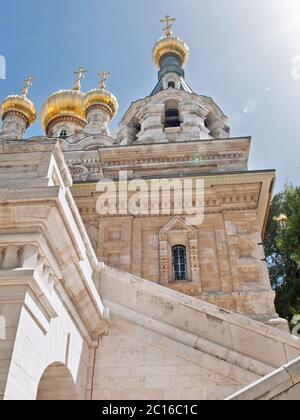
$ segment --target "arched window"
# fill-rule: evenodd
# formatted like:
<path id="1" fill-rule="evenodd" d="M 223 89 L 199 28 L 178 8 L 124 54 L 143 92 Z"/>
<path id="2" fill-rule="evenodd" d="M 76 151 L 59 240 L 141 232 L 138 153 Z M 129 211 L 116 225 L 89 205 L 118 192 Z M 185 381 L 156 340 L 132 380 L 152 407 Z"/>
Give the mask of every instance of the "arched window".
<path id="1" fill-rule="evenodd" d="M 135 117 L 133 117 L 133 119 L 129 122 L 128 126 L 130 130 L 128 130 L 128 135 L 129 139 L 128 144 L 132 144 L 138 141 L 138 136 L 141 131 L 141 124 L 139 120 Z"/>
<path id="2" fill-rule="evenodd" d="M 209 128 L 210 124 L 211 126 L 211 122 L 208 118 L 204 120 L 204 124 L 206 128 Z"/>
<path id="3" fill-rule="evenodd" d="M 187 262 L 186 247 L 181 245 L 177 245 L 172 248 L 172 253 L 173 275 L 173 281 L 183 281 L 188 280 L 187 277 Z"/>
<path id="4" fill-rule="evenodd" d="M 172 100 L 165 102 L 165 113 L 164 124 L 165 128 L 181 127 L 181 124 L 178 103 L 179 102 Z"/>
<path id="5" fill-rule="evenodd" d="M 174 81 L 170 81 L 168 84 L 168 88 L 174 88 L 175 90 L 175 82 Z"/>
<path id="6" fill-rule="evenodd" d="M 176 109 L 168 109 L 170 110 L 166 110 L 165 121 L 165 126 L 166 128 L 175 127 L 180 127 L 179 114 L 178 110 Z"/>
<path id="7" fill-rule="evenodd" d="M 138 139 L 138 134 L 140 133 L 141 129 L 141 124 L 138 122 L 137 121 L 133 127 L 136 131 L 134 141 L 137 141 Z"/>
<path id="8" fill-rule="evenodd" d="M 60 138 L 66 138 L 67 137 L 67 133 L 66 129 L 62 129 L 60 133 Z"/>

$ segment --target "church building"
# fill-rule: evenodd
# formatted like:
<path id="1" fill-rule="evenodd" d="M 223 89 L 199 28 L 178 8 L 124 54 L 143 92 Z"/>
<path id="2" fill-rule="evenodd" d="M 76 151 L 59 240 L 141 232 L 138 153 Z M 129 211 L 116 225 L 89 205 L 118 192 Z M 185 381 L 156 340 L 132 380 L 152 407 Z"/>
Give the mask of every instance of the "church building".
<path id="1" fill-rule="evenodd" d="M 111 131 L 109 126 L 119 110 L 118 100 L 107 88 L 109 72 L 101 71 L 99 87 L 86 93 L 81 88 L 87 71 L 80 67 L 72 89 L 57 91 L 44 101 L 40 114 L 44 134 L 26 139 L 26 129 L 37 121 L 37 109 L 28 97 L 33 78 L 26 79 L 22 94 L 8 96 L 0 105 L 3 124 L 0 130 L 0 400 L 53 400 L 63 399 L 110 400 L 204 400 L 239 399 L 262 400 L 300 399 L 300 340 L 290 334 L 288 324 L 277 316 L 262 243 L 276 178 L 274 169 L 248 170 L 251 137 L 231 137 L 229 119 L 212 98 L 196 93 L 187 82 L 185 69 L 190 53 L 186 43 L 172 33 L 174 20 L 167 16 L 164 20 L 164 36 L 155 43 L 152 53 L 153 62 L 158 71 L 158 81 L 151 93 L 131 104 L 116 130 Z"/>

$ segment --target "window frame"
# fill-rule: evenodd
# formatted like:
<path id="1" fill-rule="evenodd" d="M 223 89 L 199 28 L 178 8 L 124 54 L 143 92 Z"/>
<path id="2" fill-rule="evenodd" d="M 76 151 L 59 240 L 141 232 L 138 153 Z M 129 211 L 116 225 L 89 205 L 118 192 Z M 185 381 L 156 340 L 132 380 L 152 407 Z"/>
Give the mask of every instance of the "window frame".
<path id="1" fill-rule="evenodd" d="M 183 245 L 179 244 L 172 246 L 171 250 L 172 258 L 172 272 L 173 282 L 187 282 L 188 280 L 188 258 L 187 247 Z M 183 251 L 183 255 L 184 261 L 180 260 L 181 256 L 177 256 L 174 253 L 178 251 Z M 176 256 L 178 258 L 178 259 L 177 263 L 175 260 Z M 182 269 L 184 265 L 184 272 Z M 175 266 L 178 265 L 178 267 Z"/>
<path id="2" fill-rule="evenodd" d="M 64 128 L 60 130 L 59 138 L 60 138 L 64 139 L 68 137 L 68 133 L 66 129 Z M 63 134 L 64 133 L 66 134 Z"/>

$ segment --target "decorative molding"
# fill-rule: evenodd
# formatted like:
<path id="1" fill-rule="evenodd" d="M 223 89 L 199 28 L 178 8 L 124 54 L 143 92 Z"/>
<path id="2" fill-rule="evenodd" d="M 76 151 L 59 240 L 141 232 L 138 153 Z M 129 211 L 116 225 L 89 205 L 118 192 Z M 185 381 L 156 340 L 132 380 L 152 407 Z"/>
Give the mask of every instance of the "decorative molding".
<path id="1" fill-rule="evenodd" d="M 95 104 L 91 106 L 86 110 L 86 113 L 87 115 L 94 110 L 98 110 L 99 109 L 104 111 L 108 113 L 111 118 L 113 117 L 112 113 L 109 107 L 103 104 Z"/>
<path id="2" fill-rule="evenodd" d="M 163 157 L 143 158 L 137 159 L 127 158 L 122 156 L 119 161 L 117 160 L 106 161 L 105 164 L 108 167 L 120 167 L 120 162 L 122 166 L 131 166 L 129 167 L 137 166 L 145 164 L 180 163 L 184 164 L 189 163 L 200 165 L 205 162 L 210 161 L 217 161 L 237 159 L 245 159 L 245 155 L 242 153 L 212 154 L 208 154 L 204 155 L 200 153 L 199 155 L 193 154 L 192 156 L 180 157 Z"/>
<path id="3" fill-rule="evenodd" d="M 14 110 L 13 110 L 6 112 L 2 117 L 2 118 L 4 121 L 6 117 L 13 116 L 21 118 L 25 123 L 27 128 L 28 126 L 29 128 L 30 123 L 28 118 L 22 113 Z"/>
<path id="4" fill-rule="evenodd" d="M 194 227 L 187 225 L 183 218 L 179 216 L 175 216 L 165 227 L 160 230 L 159 237 L 160 281 L 162 285 L 167 286 L 172 282 L 172 254 L 171 250 L 172 246 L 178 244 L 186 246 L 188 262 L 188 271 L 190 279 L 185 279 L 191 281 L 199 286 L 200 282 L 200 276 L 199 257 L 198 246 L 197 231 Z"/>
<path id="5" fill-rule="evenodd" d="M 48 135 L 52 128 L 57 124 L 63 122 L 74 123 L 72 124 L 78 125 L 83 128 L 87 125 L 86 121 L 80 119 L 72 116 L 60 116 L 55 118 L 47 125 L 46 131 L 47 135 Z"/>

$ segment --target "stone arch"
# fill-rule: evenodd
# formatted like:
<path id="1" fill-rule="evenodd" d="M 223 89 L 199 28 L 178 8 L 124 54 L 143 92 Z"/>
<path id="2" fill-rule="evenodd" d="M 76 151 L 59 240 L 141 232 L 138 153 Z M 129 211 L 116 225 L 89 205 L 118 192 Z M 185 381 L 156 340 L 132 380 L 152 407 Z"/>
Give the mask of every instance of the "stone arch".
<path id="1" fill-rule="evenodd" d="M 228 118 L 225 115 L 212 99 L 204 96 L 200 96 L 199 99 L 202 106 L 206 108 L 208 112 L 204 121 L 205 126 L 209 131 L 209 135 L 213 138 L 222 138 L 222 137 L 226 138 L 230 136 L 230 130 Z"/>
<path id="2" fill-rule="evenodd" d="M 164 113 L 162 118 L 162 122 L 165 128 L 169 128 L 172 127 L 172 128 L 179 127 L 181 126 L 182 120 L 180 113 L 180 106 L 179 108 L 180 102 L 176 99 L 167 99 L 164 103 Z"/>
<path id="3" fill-rule="evenodd" d="M 133 116 L 127 126 L 128 136 L 128 142 L 129 144 L 133 144 L 137 142 L 138 140 L 139 135 L 142 129 L 141 121 L 136 115 L 134 116 Z"/>
<path id="4" fill-rule="evenodd" d="M 38 386 L 37 395 L 37 400 L 79 400 L 79 397 L 76 385 L 69 369 L 63 364 L 58 362 L 50 365 L 44 372 L 41 378 Z"/>

